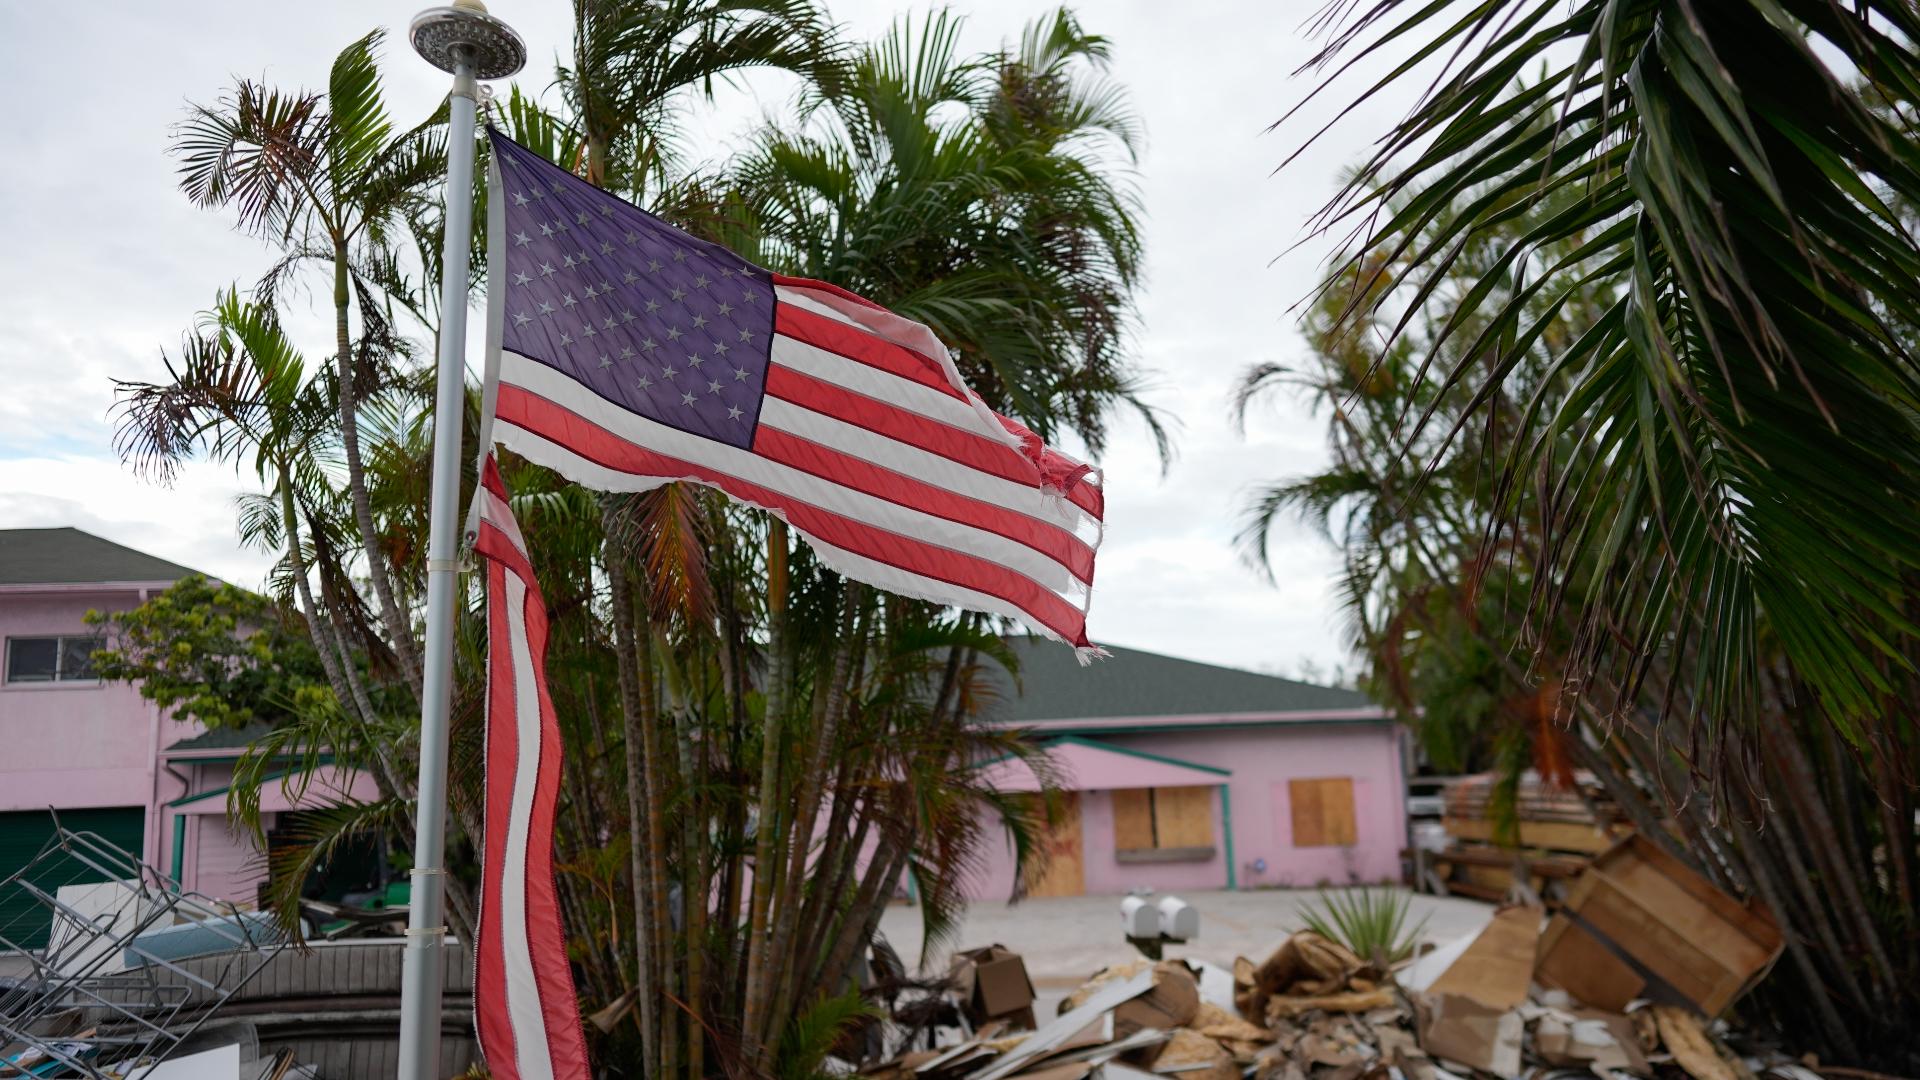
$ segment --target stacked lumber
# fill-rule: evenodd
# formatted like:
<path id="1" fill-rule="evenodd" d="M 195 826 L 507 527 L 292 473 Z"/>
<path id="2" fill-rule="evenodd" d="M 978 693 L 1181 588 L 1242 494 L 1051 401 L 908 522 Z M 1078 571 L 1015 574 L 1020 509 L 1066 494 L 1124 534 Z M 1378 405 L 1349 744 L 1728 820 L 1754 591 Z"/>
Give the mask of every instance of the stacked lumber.
<path id="1" fill-rule="evenodd" d="M 1554 787 L 1531 770 L 1522 777 L 1515 801 L 1516 835 L 1503 838 L 1495 809 L 1496 779 L 1491 772 L 1464 777 L 1447 786 L 1443 825 L 1450 841 L 1446 849 L 1431 856 L 1429 862 L 1433 880 L 1449 893 L 1499 902 L 1524 885 L 1524 891 L 1538 898 L 1556 883 L 1578 876 L 1595 855 L 1606 850 L 1631 829 L 1616 805 L 1589 773 L 1577 774 L 1571 787 Z M 1517 841 L 1517 846 L 1501 845 L 1501 839 Z"/>

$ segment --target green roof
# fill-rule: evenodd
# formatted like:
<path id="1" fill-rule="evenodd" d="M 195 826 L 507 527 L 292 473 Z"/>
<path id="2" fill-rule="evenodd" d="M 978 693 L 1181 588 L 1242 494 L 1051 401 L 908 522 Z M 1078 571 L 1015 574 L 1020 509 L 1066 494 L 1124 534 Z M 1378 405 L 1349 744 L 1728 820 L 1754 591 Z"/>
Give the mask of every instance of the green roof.
<path id="1" fill-rule="evenodd" d="M 55 584 L 87 584 L 113 582 L 173 582 L 196 572 L 190 569 L 70 527 L 0 530 L 0 585 Z"/>
<path id="2" fill-rule="evenodd" d="M 1036 637 L 1013 637 L 1007 641 L 1020 660 L 1019 691 L 997 663 L 986 664 L 1000 700 L 986 709 L 986 719 L 1012 723 L 1130 717 L 1260 714 L 1374 709 L 1376 704 L 1358 691 L 1326 687 L 1270 675 L 1192 661 L 1135 649 L 1106 646 L 1112 657 L 1081 667 L 1071 647 Z"/>
<path id="3" fill-rule="evenodd" d="M 220 728 L 208 730 L 199 735 L 177 741 L 165 748 L 167 752 L 220 750 L 224 749 L 241 750 L 271 731 L 272 726 L 264 722 L 256 722 L 241 728 Z"/>

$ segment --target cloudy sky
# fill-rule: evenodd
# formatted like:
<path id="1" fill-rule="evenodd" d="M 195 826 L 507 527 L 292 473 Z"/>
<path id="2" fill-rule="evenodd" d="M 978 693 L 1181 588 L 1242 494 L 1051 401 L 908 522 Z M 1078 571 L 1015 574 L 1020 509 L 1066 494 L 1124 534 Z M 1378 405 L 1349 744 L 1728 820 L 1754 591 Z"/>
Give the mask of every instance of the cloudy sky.
<path id="1" fill-rule="evenodd" d="M 270 260 L 265 250 L 214 214 L 195 210 L 176 189 L 166 141 L 186 102 L 211 100 L 238 74 L 289 87 L 321 86 L 334 51 L 378 24 L 395 31 L 384 58 L 392 112 L 402 122 L 425 115 L 445 93 L 447 78 L 415 57 L 402 40 L 411 5 L 347 0 L 305 4 L 236 0 L 102 1 L 0 6 L 0 67 L 13 91 L 0 125 L 0 227 L 8 253 L 0 269 L 0 527 L 71 525 L 247 585 L 260 581 L 267 559 L 237 545 L 231 501 L 250 481 L 221 466 L 195 465 L 169 489 L 141 481 L 119 463 L 112 447 L 113 380 L 158 378 L 161 347 L 173 345 L 218 288 L 254 280 Z M 1280 400 L 1255 415 L 1244 439 L 1228 424 L 1227 395 L 1238 373 L 1254 362 L 1297 359 L 1303 350 L 1288 309 L 1309 291 L 1327 248 L 1302 232 L 1340 173 L 1405 106 L 1390 98 L 1351 114 L 1332 136 L 1276 176 L 1272 170 L 1350 94 L 1343 91 L 1274 134 L 1264 129 L 1314 86 L 1290 74 L 1313 50 L 1302 24 L 1318 3 L 1102 0 L 1079 5 L 1085 25 L 1113 40 L 1115 76 L 1129 87 L 1149 137 L 1137 179 L 1146 209 L 1148 275 L 1136 348 L 1153 381 L 1151 400 L 1177 421 L 1178 457 L 1165 476 L 1142 428 L 1124 418 L 1105 461 L 1110 516 L 1091 621 L 1094 639 L 1210 661 L 1287 672 L 1330 669 L 1347 659 L 1331 583 L 1336 554 L 1317 535 L 1290 523 L 1272 547 L 1279 584 L 1267 586 L 1240 563 L 1232 543 L 1247 492 L 1261 481 L 1314 469 L 1323 459 L 1324 417 Z M 519 80 L 526 91 L 544 93 L 569 29 L 566 0 L 495 0 L 491 9 L 522 32 L 534 58 Z M 759 114 L 780 108 L 786 86 L 758 79 L 695 117 L 703 154 L 722 156 Z M 968 16 L 968 46 L 988 49 L 1015 35 L 1041 3 L 982 0 L 951 5 Z M 920 5 L 834 0 L 830 10 L 857 35 L 869 37 Z M 308 351 L 325 352 L 330 335 L 318 333 Z"/>

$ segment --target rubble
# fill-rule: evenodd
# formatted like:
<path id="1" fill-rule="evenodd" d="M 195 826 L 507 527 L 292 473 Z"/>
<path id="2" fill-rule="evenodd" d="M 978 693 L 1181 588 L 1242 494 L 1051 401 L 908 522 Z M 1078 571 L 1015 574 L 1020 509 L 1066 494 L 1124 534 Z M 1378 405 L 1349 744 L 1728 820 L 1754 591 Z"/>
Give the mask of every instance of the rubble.
<path id="1" fill-rule="evenodd" d="M 978 998 L 983 963 L 1019 967 L 987 1028 L 959 1033 L 940 1050 L 905 1054 L 861 1071 L 880 1080 L 1376 1080 L 1541 1079 L 1578 1073 L 1606 1078 L 1660 1077 L 1664 1080 L 1754 1080 L 1761 1075 L 1816 1080 L 1818 1073 L 1780 1056 L 1742 1056 L 1729 1047 L 1730 1032 L 1699 1007 L 1704 1002 L 1724 1007 L 1761 977 L 1778 953 L 1767 913 L 1674 872 L 1670 861 L 1630 838 L 1599 856 L 1567 906 L 1552 916 L 1538 906 L 1499 909 L 1482 931 L 1390 967 L 1310 931 L 1294 933 L 1261 961 L 1236 957 L 1230 970 L 1186 961 L 1133 959 L 1094 972 L 1062 1001 L 1056 1019 L 1034 1023 L 1024 963 L 1005 945 L 960 954 L 961 1012 L 982 1017 L 990 1007 Z M 1572 943 L 1624 938 L 1627 915 L 1653 925 L 1608 959 L 1631 972 L 1645 994 L 1618 999 L 1625 981 L 1605 965 L 1585 963 Z M 1661 975 L 1678 954 L 1705 975 L 1690 982 Z M 1642 957 L 1648 940 L 1670 942 L 1685 937 L 1671 955 Z"/>

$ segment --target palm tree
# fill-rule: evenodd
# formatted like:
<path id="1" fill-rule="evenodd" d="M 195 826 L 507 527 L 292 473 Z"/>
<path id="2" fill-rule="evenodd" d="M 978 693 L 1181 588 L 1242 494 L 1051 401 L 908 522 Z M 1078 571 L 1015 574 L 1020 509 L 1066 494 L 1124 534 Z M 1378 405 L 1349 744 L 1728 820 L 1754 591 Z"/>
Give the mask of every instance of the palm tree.
<path id="1" fill-rule="evenodd" d="M 359 417 L 363 394 L 383 381 L 390 358 L 408 352 L 387 315 L 387 300 L 411 301 L 416 291 L 400 273 L 394 250 L 405 233 L 423 228 L 447 158 L 442 114 L 396 134 L 386 111 L 376 58 L 384 31 L 375 30 L 341 51 L 331 67 L 327 93 L 284 93 L 244 79 L 214 105 L 196 105 L 175 133 L 174 152 L 181 158 L 180 187 L 201 207 L 233 209 L 241 227 L 278 245 L 282 257 L 261 282 L 261 301 L 270 307 L 284 278 L 309 262 L 326 266 L 331 286 L 335 329 L 336 399 L 347 492 L 361 550 L 378 602 L 382 624 L 416 697 L 420 687 L 419 660 L 408 605 L 395 586 L 393 569 L 369 501 Z M 356 344 L 350 321 L 357 305 L 362 332 Z"/>
<path id="2" fill-rule="evenodd" d="M 1470 602 L 1505 587 L 1524 621 L 1495 618 L 1463 635 L 1498 686 L 1545 688 L 1550 716 L 1575 725 L 1567 744 L 1658 841 L 1676 843 L 1705 874 L 1764 899 L 1788 928 L 1791 963 L 1755 1004 L 1824 1052 L 1911 1072 L 1914 1034 L 1887 1019 L 1886 1002 L 1910 1002 L 1920 962 L 1909 913 L 1920 887 L 1920 849 L 1913 824 L 1920 746 L 1905 703 L 1920 687 L 1920 541 L 1916 339 L 1920 282 L 1911 208 L 1920 189 L 1920 149 L 1910 124 L 1920 22 L 1905 4 L 1501 2 L 1461 8 L 1388 2 L 1329 8 L 1318 71 L 1417 40 L 1419 56 L 1363 91 L 1371 95 L 1418 73 L 1418 99 L 1318 219 L 1353 236 L 1326 293 L 1341 323 L 1379 325 L 1384 339 L 1348 388 L 1359 394 L 1373 377 L 1405 381 L 1367 454 L 1373 477 L 1392 475 L 1391 527 L 1362 536 L 1361 560 L 1409 550 L 1422 517 L 1447 506 L 1473 539 L 1422 563 L 1424 573 Z M 1449 454 L 1483 470 L 1484 481 L 1449 495 Z M 1404 611 L 1422 611 L 1417 594 L 1389 582 Z"/>
<path id="3" fill-rule="evenodd" d="M 1128 341 L 1141 258 L 1137 200 L 1124 166 L 1138 151 L 1142 133 L 1122 90 L 1104 76 L 1109 44 L 1061 8 L 1030 23 L 1016 48 L 971 58 L 957 51 L 963 19 L 943 10 L 896 24 L 884 38 L 860 51 L 838 93 L 817 95 L 800 125 L 769 130 L 741 170 L 744 193 L 755 209 L 759 258 L 787 272 L 832 281 L 928 325 L 955 350 L 962 374 L 990 405 L 1029 424 L 1046 439 L 1071 430 L 1097 454 L 1103 447 L 1108 414 L 1116 406 L 1130 407 L 1145 419 L 1165 456 L 1169 448 L 1158 417 L 1144 402 Z"/>

